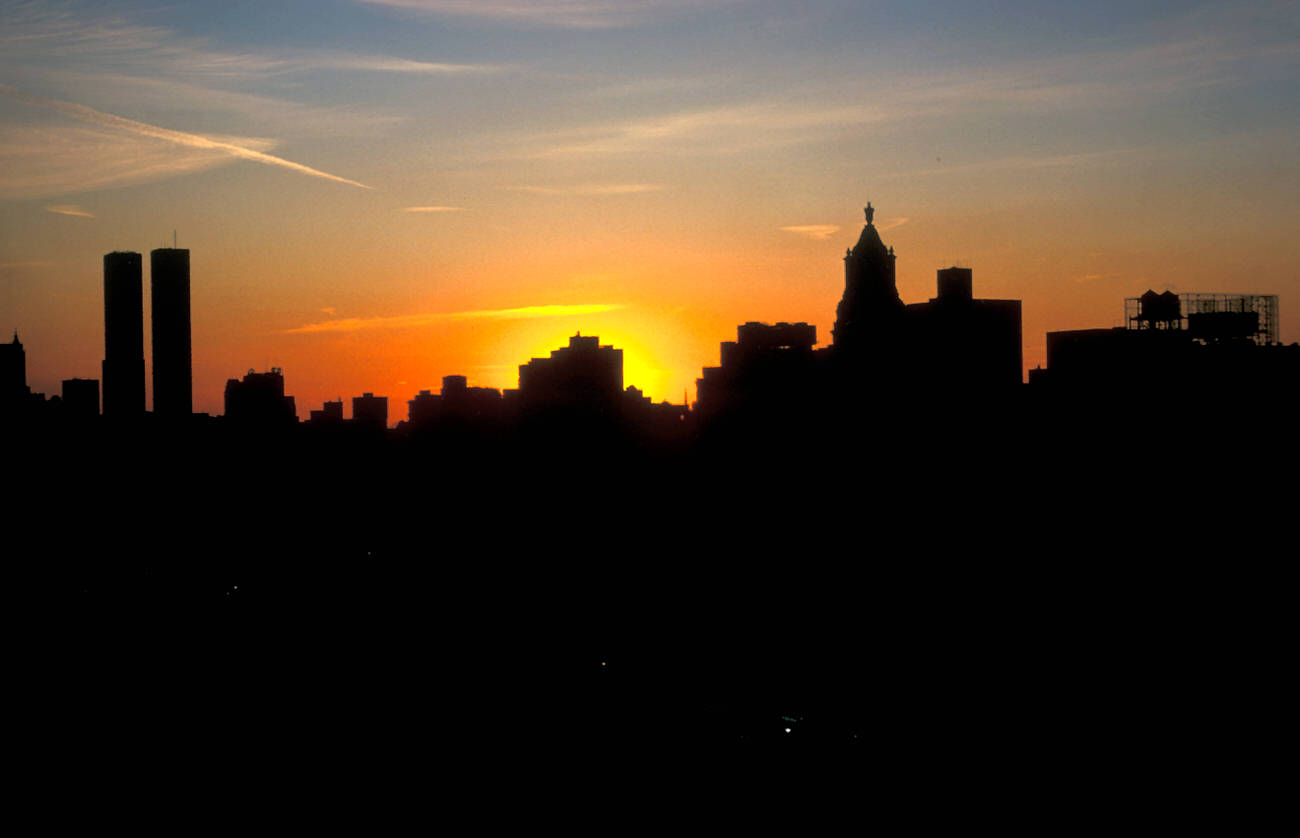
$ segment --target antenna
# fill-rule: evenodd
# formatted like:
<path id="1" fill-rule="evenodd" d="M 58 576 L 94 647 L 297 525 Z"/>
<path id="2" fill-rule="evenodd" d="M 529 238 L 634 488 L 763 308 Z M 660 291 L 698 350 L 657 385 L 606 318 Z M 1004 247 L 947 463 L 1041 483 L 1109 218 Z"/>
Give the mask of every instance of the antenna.
<path id="1" fill-rule="evenodd" d="M 177 246 L 177 233 L 175 229 L 174 228 L 173 235 L 173 248 L 174 250 Z"/>

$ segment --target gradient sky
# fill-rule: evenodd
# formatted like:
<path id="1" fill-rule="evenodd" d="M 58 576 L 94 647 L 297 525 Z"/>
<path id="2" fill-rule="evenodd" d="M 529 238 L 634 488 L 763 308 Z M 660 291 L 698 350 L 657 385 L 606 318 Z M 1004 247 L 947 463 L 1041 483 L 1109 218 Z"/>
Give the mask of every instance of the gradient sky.
<path id="1" fill-rule="evenodd" d="M 390 397 L 390 419 L 405 418 L 405 400 L 456 372 L 477 386 L 516 387 L 518 366 L 582 331 L 625 349 L 625 382 L 678 403 L 742 321 L 808 320 L 827 343 L 843 284 L 842 253 L 857 240 L 867 199 L 898 258 L 898 287 L 906 303 L 930 298 L 939 266 L 973 267 L 977 297 L 1023 299 L 1026 366 L 1043 363 L 1045 331 L 1119 325 L 1124 298 L 1155 290 L 1280 294 L 1282 340 L 1300 341 L 1300 7 L 1297 2 L 874 2 L 870 0 L 265 0 L 253 2 L 0 2 L 0 333 L 20 332 L 33 390 L 56 394 L 64 377 L 99 377 L 103 354 L 102 255 L 112 250 L 146 251 L 177 240 L 192 251 L 194 409 L 220 414 L 225 379 L 279 365 L 303 415 L 326 399 L 369 392 Z"/>

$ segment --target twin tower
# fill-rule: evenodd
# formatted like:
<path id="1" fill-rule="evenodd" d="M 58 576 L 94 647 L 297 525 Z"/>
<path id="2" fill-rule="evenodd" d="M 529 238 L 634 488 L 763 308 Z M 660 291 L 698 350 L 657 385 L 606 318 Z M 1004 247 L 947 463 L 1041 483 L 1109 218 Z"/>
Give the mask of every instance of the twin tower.
<path id="1" fill-rule="evenodd" d="M 161 416 L 188 416 L 192 411 L 192 374 L 190 306 L 190 253 L 188 249 L 162 248 L 151 251 L 152 369 L 154 414 Z M 145 413 L 145 384 L 143 330 L 142 255 L 135 252 L 112 252 L 104 256 L 105 354 L 102 370 L 103 384 L 103 411 L 106 416 L 126 417 Z"/>

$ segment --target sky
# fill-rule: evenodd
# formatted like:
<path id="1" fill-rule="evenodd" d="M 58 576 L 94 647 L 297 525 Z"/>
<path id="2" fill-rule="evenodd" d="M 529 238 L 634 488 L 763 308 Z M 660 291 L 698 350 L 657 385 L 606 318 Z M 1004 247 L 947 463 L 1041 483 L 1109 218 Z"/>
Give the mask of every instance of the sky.
<path id="1" fill-rule="evenodd" d="M 1023 300 L 1025 367 L 1043 364 L 1046 331 L 1120 325 L 1126 299 L 1147 290 L 1279 294 L 1282 341 L 1300 342 L 1300 2 L 963 2 L 943 0 L 312 0 L 0 3 L 0 334 L 21 336 L 31 389 L 55 395 L 66 377 L 99 378 L 103 349 L 102 255 L 178 244 L 191 250 L 194 410 L 221 414 L 225 380 L 278 366 L 303 418 L 325 400 L 371 392 L 389 397 L 391 422 L 405 417 L 405 400 L 457 373 L 476 386 L 517 387 L 518 366 L 582 333 L 624 349 L 626 380 L 657 400 L 695 400 L 695 380 L 744 321 L 810 321 L 826 345 L 843 285 L 842 253 L 857 240 L 869 200 L 884 241 L 896 249 L 899 292 L 906 303 L 932 298 L 938 267 L 972 267 L 976 297 Z M 149 364 L 147 254 L 145 362 Z"/>

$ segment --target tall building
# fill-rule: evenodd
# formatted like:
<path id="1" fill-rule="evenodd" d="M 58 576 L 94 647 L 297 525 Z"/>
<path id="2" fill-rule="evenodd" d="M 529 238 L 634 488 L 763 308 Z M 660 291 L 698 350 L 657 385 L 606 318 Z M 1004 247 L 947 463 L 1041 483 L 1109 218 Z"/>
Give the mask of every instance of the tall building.
<path id="1" fill-rule="evenodd" d="M 865 210 L 866 224 L 857 243 L 845 256 L 845 289 L 837 310 L 836 322 L 832 330 L 833 345 L 840 356 L 874 354 L 873 350 L 890 347 L 900 330 L 904 307 L 896 286 L 895 273 L 895 255 L 892 248 L 884 245 L 874 224 L 874 209 L 869 202 Z"/>
<path id="2" fill-rule="evenodd" d="M 697 408 L 703 417 L 712 418 L 722 414 L 746 410 L 779 411 L 806 409 L 811 389 L 820 384 L 817 365 L 815 325 L 801 322 L 769 324 L 749 322 L 737 328 L 737 341 L 722 342 L 720 349 L 721 366 L 706 367 L 697 381 Z"/>
<path id="3" fill-rule="evenodd" d="M 104 256 L 105 354 L 102 369 L 103 391 L 103 411 L 106 416 L 115 417 L 138 415 L 145 412 L 145 393 L 143 345 L 142 259 L 140 253 L 115 251 Z"/>
<path id="4" fill-rule="evenodd" d="M 481 428 L 492 427 L 503 419 L 503 400 L 501 391 L 492 388 L 470 387 L 464 375 L 448 375 L 443 377 L 440 395 L 422 389 L 408 404 L 408 425 L 415 430 L 425 430 L 435 427 L 441 427 L 445 430 L 463 430 L 470 427 Z"/>
<path id="5" fill-rule="evenodd" d="M 1022 316 L 1020 300 L 976 299 L 973 294 L 973 277 L 970 268 L 950 267 L 938 271 L 936 296 L 925 302 L 904 304 L 897 289 L 895 274 L 896 253 L 882 242 L 874 224 L 874 209 L 868 203 L 865 226 L 856 245 L 845 255 L 845 288 L 832 332 L 834 357 L 844 386 L 855 388 L 875 386 L 919 388 L 938 393 L 989 386 L 1017 385 L 1022 382 Z"/>
<path id="6" fill-rule="evenodd" d="M 388 402 L 387 397 L 377 397 L 370 393 L 364 393 L 363 396 L 352 398 L 352 419 L 354 424 L 383 429 L 387 427 L 388 411 Z"/>
<path id="7" fill-rule="evenodd" d="M 184 416 L 192 413 L 192 375 L 190 297 L 190 253 L 188 249 L 162 248 L 151 251 L 152 366 L 154 413 L 161 416 Z"/>
<path id="8" fill-rule="evenodd" d="M 236 424 L 268 426 L 290 425 L 297 422 L 295 399 L 291 396 L 286 396 L 283 374 L 280 368 L 273 367 L 269 372 L 258 373 L 250 369 L 242 380 L 228 379 L 225 390 L 225 417 Z"/>
<path id="9" fill-rule="evenodd" d="M 1019 385 L 1023 382 L 1022 357 L 1022 306 L 1020 300 L 976 299 L 973 295 L 973 274 L 970 268 L 950 267 L 937 271 L 937 296 L 927 302 L 907 304 L 906 315 L 910 336 L 908 358 L 913 383 L 924 387 L 955 388 L 990 388 Z"/>
<path id="10" fill-rule="evenodd" d="M 343 416 L 343 401 L 341 399 L 334 401 L 325 401 L 321 410 L 310 410 L 309 421 L 314 424 L 340 424 L 344 421 Z"/>
<path id="11" fill-rule="evenodd" d="M 623 393 L 623 357 L 621 349 L 600 345 L 598 336 L 583 337 L 580 333 L 570 338 L 568 347 L 551 351 L 549 358 L 535 358 L 519 368 L 520 409 L 527 414 L 558 412 L 564 413 L 575 412 L 615 416 Z"/>
<path id="12" fill-rule="evenodd" d="M 99 416 L 100 411 L 100 396 L 99 381 L 92 379 L 84 379 L 75 378 L 62 381 L 62 402 L 63 410 L 66 416 L 79 419 L 88 419 Z"/>
<path id="13" fill-rule="evenodd" d="M 29 393 L 25 375 L 25 351 L 15 331 L 12 343 L 0 343 L 0 405 L 13 406 L 25 401 Z"/>

